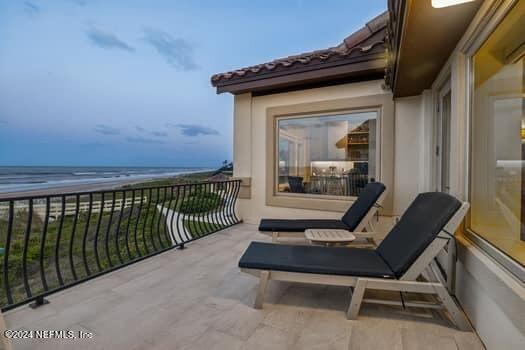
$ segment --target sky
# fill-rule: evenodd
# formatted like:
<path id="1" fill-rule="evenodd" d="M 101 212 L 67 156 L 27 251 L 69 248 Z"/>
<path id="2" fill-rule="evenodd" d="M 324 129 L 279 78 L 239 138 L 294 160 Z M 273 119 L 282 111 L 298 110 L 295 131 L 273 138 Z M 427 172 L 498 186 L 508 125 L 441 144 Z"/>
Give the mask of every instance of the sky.
<path id="1" fill-rule="evenodd" d="M 338 45 L 344 38 L 386 9 L 386 0 L 301 1 L 297 0 L 211 1 L 140 0 L 0 0 L 0 166 L 18 165 L 111 166 L 215 166 L 233 157 L 233 97 L 229 94 L 217 95 L 210 83 L 210 75 L 299 53 Z"/>

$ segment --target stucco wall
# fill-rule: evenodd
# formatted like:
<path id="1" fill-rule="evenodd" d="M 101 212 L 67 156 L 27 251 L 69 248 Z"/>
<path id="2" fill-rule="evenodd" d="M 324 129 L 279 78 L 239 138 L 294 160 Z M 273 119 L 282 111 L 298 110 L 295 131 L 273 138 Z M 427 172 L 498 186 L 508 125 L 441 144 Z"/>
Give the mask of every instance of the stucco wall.
<path id="1" fill-rule="evenodd" d="M 466 239 L 460 238 L 458 248 L 458 258 L 456 280 L 456 295 L 487 349 L 525 349 L 525 287 L 482 251 Z"/>
<path id="2" fill-rule="evenodd" d="M 239 199 L 238 209 L 244 221 L 250 223 L 258 223 L 261 217 L 288 218 L 292 217 L 301 218 L 341 218 L 341 213 L 328 210 L 325 211 L 266 206 L 266 145 L 267 141 L 266 126 L 267 110 L 268 108 L 305 103 L 326 101 L 382 94 L 391 95 L 382 89 L 383 80 L 355 83 L 336 86 L 255 97 L 248 94 L 239 95 L 235 97 L 234 119 L 235 130 L 234 143 L 234 175 L 240 177 L 251 177 L 251 199 Z"/>
<path id="3" fill-rule="evenodd" d="M 394 164 L 394 214 L 401 215 L 419 192 L 419 167 L 421 144 L 420 136 L 421 108 L 422 96 L 418 96 L 398 99 L 395 100 L 395 141 Z"/>

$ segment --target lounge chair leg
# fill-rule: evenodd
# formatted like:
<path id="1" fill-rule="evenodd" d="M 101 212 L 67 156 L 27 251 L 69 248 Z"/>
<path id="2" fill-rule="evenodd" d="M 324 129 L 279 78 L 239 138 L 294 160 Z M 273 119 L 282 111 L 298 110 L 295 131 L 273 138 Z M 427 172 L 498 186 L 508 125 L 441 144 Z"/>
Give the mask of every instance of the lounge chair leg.
<path id="1" fill-rule="evenodd" d="M 277 243 L 278 241 L 279 233 L 277 232 L 273 232 L 272 235 L 272 241 L 273 243 Z"/>
<path id="2" fill-rule="evenodd" d="M 457 254 L 456 249 L 456 244 L 455 240 L 451 239 L 447 246 L 448 255 L 447 270 L 446 274 L 447 278 L 447 288 L 450 294 L 453 295 L 455 294 L 455 290 L 456 268 L 456 258 Z"/>
<path id="3" fill-rule="evenodd" d="M 441 285 L 441 286 L 436 287 L 436 293 L 450 315 L 453 321 L 458 328 L 462 331 L 472 331 L 469 323 L 461 309 L 458 307 L 456 303 L 447 291 L 446 287 Z"/>
<path id="4" fill-rule="evenodd" d="M 350 302 L 350 305 L 347 313 L 347 317 L 349 320 L 353 320 L 357 319 L 362 302 L 365 290 L 366 290 L 366 280 L 358 279 L 354 288 Z"/>
<path id="5" fill-rule="evenodd" d="M 265 291 L 269 280 L 270 272 L 268 271 L 261 271 L 260 276 L 260 280 L 257 295 L 255 301 L 254 308 L 257 309 L 262 309 L 264 298 Z"/>

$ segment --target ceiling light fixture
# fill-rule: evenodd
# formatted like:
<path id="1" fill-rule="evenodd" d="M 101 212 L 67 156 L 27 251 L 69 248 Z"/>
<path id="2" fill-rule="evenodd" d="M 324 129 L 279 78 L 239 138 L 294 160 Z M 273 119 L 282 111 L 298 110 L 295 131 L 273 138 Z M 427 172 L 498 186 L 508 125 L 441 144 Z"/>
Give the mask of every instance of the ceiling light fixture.
<path id="1" fill-rule="evenodd" d="M 432 0 L 431 3 L 432 3 L 432 7 L 437 8 L 442 8 L 457 5 L 464 3 L 475 1 L 476 0 Z"/>

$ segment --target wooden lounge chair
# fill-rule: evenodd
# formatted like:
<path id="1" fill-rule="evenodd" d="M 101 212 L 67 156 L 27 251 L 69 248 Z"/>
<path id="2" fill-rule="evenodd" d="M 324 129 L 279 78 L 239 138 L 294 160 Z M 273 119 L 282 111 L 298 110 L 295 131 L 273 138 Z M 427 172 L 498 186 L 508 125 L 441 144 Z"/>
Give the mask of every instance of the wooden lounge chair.
<path id="1" fill-rule="evenodd" d="M 374 232 L 372 221 L 373 217 L 381 206 L 386 196 L 386 188 L 381 182 L 371 182 L 366 185 L 358 197 L 341 219 L 262 219 L 259 226 L 259 231 L 264 232 L 272 232 L 272 238 L 273 242 L 278 242 L 282 237 L 303 238 L 305 229 L 341 229 L 353 232 L 361 232 L 365 230 L 368 232 Z"/>
<path id="2" fill-rule="evenodd" d="M 444 193 L 433 192 L 418 195 L 395 226 L 375 250 L 352 248 L 342 248 L 275 244 L 258 242 L 252 242 L 238 263 L 242 271 L 260 277 L 260 283 L 254 307 L 261 308 L 267 283 L 271 279 L 275 280 L 351 287 L 353 290 L 347 315 L 348 319 L 356 319 L 363 301 L 391 305 L 396 301 L 376 299 L 363 300 L 365 290 L 370 289 L 431 294 L 437 296 L 439 302 L 435 304 L 412 302 L 403 304 L 413 307 L 445 308 L 458 328 L 462 330 L 471 329 L 464 315 L 448 292 L 435 261 L 437 255 L 453 237 L 453 234 L 462 221 L 469 207 L 468 202 L 462 203 L 453 197 Z M 426 280 L 422 281 L 418 279 L 425 272 Z"/>

